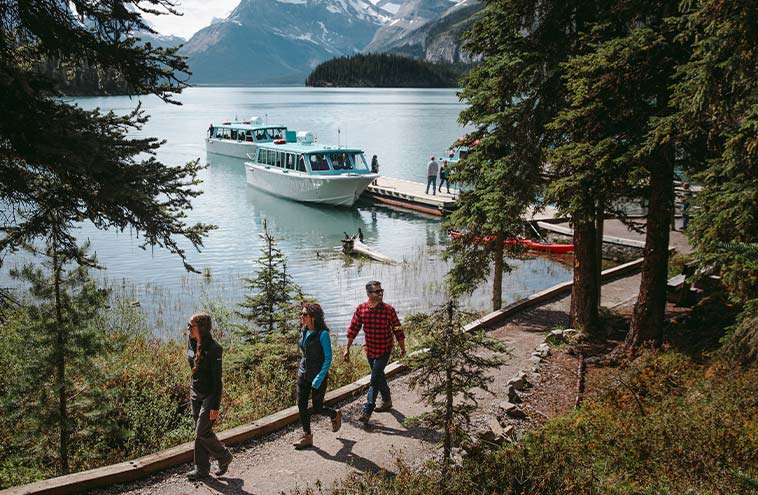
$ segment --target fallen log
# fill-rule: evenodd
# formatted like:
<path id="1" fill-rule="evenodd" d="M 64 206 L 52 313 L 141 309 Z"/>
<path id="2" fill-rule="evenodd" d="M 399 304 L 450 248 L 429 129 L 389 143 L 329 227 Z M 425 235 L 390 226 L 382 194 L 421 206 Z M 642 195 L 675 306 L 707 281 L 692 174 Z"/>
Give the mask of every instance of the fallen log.
<path id="1" fill-rule="evenodd" d="M 354 238 L 348 238 L 341 241 L 343 245 L 343 253 L 351 255 L 361 255 L 381 262 L 393 264 L 395 263 L 395 261 L 361 242 L 358 238 L 352 237 Z"/>

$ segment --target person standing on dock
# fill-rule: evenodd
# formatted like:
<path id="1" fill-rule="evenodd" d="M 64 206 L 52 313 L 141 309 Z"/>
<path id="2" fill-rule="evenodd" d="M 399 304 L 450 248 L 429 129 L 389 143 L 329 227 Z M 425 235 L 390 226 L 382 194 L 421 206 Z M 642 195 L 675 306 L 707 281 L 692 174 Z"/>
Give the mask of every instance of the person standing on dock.
<path id="1" fill-rule="evenodd" d="M 366 284 L 368 301 L 359 305 L 354 314 L 347 335 L 347 341 L 343 355 L 344 361 L 349 361 L 350 348 L 359 331 L 363 328 L 365 340 L 365 350 L 371 370 L 371 378 L 366 401 L 362 414 L 358 420 L 367 425 L 373 412 L 380 412 L 389 411 L 392 407 L 391 395 L 385 374 L 385 368 L 389 361 L 393 346 L 393 334 L 400 348 L 400 356 L 405 354 L 405 338 L 395 309 L 382 301 L 384 292 L 379 281 L 371 281 Z M 376 398 L 379 393 L 382 398 L 382 404 L 376 408 Z"/>
<path id="2" fill-rule="evenodd" d="M 301 308 L 302 332 L 300 342 L 301 358 L 297 376 L 297 402 L 301 423 L 304 433 L 302 437 L 293 447 L 298 450 L 313 446 L 313 436 L 311 430 L 311 414 L 325 415 L 331 418 L 332 431 L 336 432 L 341 428 L 342 411 L 323 406 L 328 380 L 328 374 L 332 360 L 332 350 L 329 329 L 325 324 L 324 313 L 320 305 L 315 303 L 304 303 Z M 310 397 L 313 403 L 312 414 L 307 410 Z"/>
<path id="3" fill-rule="evenodd" d="M 427 166 L 427 184 L 425 194 L 429 194 L 429 190 L 430 184 L 432 187 L 432 194 L 436 196 L 436 180 L 439 169 L 439 164 L 435 161 L 435 157 L 431 155 L 430 160 Z"/>
<path id="4" fill-rule="evenodd" d="M 440 192 L 444 183 L 447 187 L 447 193 L 450 194 L 449 183 L 449 178 L 448 180 L 449 175 L 448 160 L 444 159 L 439 173 L 440 177 L 440 180 L 438 192 Z"/>
<path id="5" fill-rule="evenodd" d="M 194 447 L 194 469 L 186 475 L 191 482 L 210 476 L 210 456 L 218 460 L 218 466 L 215 475 L 220 477 L 226 473 L 232 460 L 232 454 L 217 437 L 213 430 L 213 426 L 219 415 L 222 392 L 222 348 L 211 336 L 211 317 L 206 313 L 197 313 L 190 318 L 187 328 L 189 333 L 187 357 L 191 371 L 190 397 L 196 437 Z"/>

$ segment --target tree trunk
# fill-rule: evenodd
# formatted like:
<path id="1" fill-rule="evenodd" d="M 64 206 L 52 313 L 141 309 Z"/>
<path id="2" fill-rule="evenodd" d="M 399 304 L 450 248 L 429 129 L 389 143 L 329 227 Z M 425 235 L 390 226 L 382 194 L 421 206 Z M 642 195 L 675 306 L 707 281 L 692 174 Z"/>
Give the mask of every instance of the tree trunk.
<path id="1" fill-rule="evenodd" d="M 443 446 L 443 465 L 442 469 L 443 477 L 443 484 L 445 481 L 445 475 L 449 466 L 452 447 L 453 407 L 453 402 L 454 396 L 453 391 L 452 364 L 453 360 L 450 347 L 449 347 L 453 337 L 453 303 L 448 301 L 448 319 L 446 332 L 447 336 L 446 341 L 446 397 L 445 428 Z"/>
<path id="2" fill-rule="evenodd" d="M 646 342 L 650 342 L 659 347 L 662 342 L 662 334 L 665 312 L 669 250 L 670 219 L 673 206 L 673 192 L 671 186 L 673 179 L 673 151 L 669 145 L 661 151 L 661 158 L 651 171 L 646 236 L 639 294 L 634 310 L 630 330 L 626 339 L 626 348 L 634 348 Z"/>
<path id="3" fill-rule="evenodd" d="M 494 271 L 492 297 L 492 310 L 494 311 L 499 310 L 502 306 L 502 286 L 504 257 L 504 242 L 505 238 L 502 233 L 498 233 L 495 237 L 494 256 Z"/>
<path id="4" fill-rule="evenodd" d="M 65 333 L 65 328 L 62 313 L 60 288 L 61 282 L 61 267 L 57 252 L 57 244 L 54 239 L 53 244 L 53 265 L 56 321 L 57 327 L 56 355 L 57 359 L 56 367 L 59 404 L 59 427 L 60 431 L 59 442 L 59 451 L 61 474 L 68 474 L 69 470 L 68 451 L 69 436 L 67 406 L 67 398 L 65 380 L 65 346 L 66 342 Z"/>
<path id="5" fill-rule="evenodd" d="M 574 223 L 574 268 L 570 315 L 571 325 L 580 329 L 587 334 L 595 334 L 598 329 L 598 309 L 597 305 L 599 285 L 597 266 L 599 262 L 599 256 L 597 252 L 596 231 L 594 220 Z"/>
<path id="6" fill-rule="evenodd" d="M 597 257 L 596 270 L 596 280 L 597 286 L 596 301 L 596 305 L 599 310 L 602 304 L 602 276 L 603 254 L 604 219 L 604 201 L 602 197 L 598 199 L 598 204 L 596 212 L 596 253 Z"/>

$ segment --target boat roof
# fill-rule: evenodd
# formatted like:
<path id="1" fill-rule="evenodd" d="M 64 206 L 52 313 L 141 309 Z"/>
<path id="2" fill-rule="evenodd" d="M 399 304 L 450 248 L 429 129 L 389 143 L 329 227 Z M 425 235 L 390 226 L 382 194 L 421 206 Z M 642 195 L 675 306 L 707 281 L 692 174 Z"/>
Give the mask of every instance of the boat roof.
<path id="1" fill-rule="evenodd" d="M 320 153 L 349 152 L 347 153 L 363 153 L 363 150 L 357 148 L 341 147 L 327 145 L 323 145 L 318 143 L 305 144 L 294 142 L 290 142 L 279 144 L 275 144 L 272 142 L 267 142 L 265 143 L 259 143 L 258 147 L 262 149 L 267 149 L 271 150 L 305 154 Z"/>
<path id="2" fill-rule="evenodd" d="M 264 125 L 258 125 L 247 122 L 238 121 L 236 122 L 226 122 L 219 124 L 212 123 L 213 127 L 226 128 L 230 128 L 246 130 L 251 130 L 272 129 L 270 128 L 278 129 L 287 128 L 287 126 L 283 125 L 268 124 Z"/>

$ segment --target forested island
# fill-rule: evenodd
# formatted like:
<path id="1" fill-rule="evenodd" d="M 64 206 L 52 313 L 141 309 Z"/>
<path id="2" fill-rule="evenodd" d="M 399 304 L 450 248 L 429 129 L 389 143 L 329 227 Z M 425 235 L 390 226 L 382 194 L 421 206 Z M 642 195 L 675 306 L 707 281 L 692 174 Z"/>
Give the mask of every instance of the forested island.
<path id="1" fill-rule="evenodd" d="M 435 64 L 399 55 L 385 54 L 360 54 L 335 58 L 322 63 L 313 70 L 306 80 L 306 86 L 319 87 L 398 87 L 431 88 L 458 87 L 458 80 L 467 71 L 468 65 Z"/>

